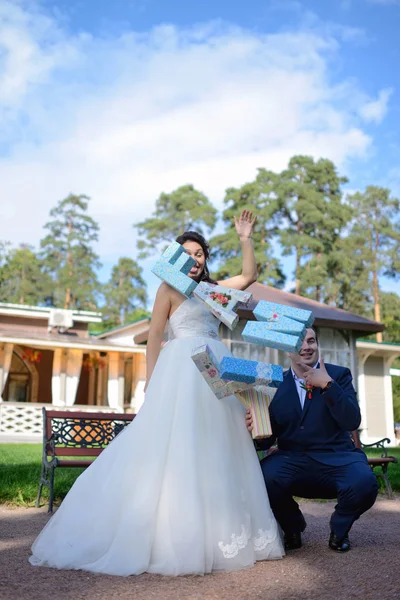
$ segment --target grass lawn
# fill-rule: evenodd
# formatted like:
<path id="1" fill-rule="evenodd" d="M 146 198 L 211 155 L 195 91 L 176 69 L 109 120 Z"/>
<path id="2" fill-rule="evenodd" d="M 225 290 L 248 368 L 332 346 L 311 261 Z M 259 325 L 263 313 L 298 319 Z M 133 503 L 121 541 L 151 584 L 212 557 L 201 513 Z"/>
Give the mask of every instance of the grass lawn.
<path id="1" fill-rule="evenodd" d="M 41 444 L 0 444 L 0 503 L 18 506 L 33 506 L 36 498 L 41 466 L 41 456 L 42 448 Z M 63 499 L 76 479 L 83 469 L 71 468 L 60 468 L 55 471 L 55 500 L 59 502 Z M 394 491 L 400 492 L 400 447 L 389 448 L 389 454 L 397 457 L 399 464 L 390 464 L 388 470 L 391 483 Z M 376 449 L 369 449 L 368 456 L 380 456 L 380 451 Z M 42 498 L 42 503 L 46 503 L 48 496 L 48 489 L 44 487 Z"/>
<path id="2" fill-rule="evenodd" d="M 41 468 L 42 444 L 0 444 L 0 503 L 11 504 L 17 506 L 34 506 L 37 494 Z M 85 469 L 71 468 L 58 468 L 55 473 L 54 493 L 56 502 L 63 499 L 78 476 Z M 44 486 L 42 496 L 41 503 L 47 503 L 49 495 L 48 488 Z"/>

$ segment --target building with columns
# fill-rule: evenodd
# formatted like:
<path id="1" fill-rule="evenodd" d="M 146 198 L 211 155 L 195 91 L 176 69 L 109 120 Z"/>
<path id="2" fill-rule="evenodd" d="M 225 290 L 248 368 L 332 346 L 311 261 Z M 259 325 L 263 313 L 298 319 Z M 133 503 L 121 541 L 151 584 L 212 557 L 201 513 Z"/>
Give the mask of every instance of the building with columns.
<path id="1" fill-rule="evenodd" d="M 89 335 L 88 324 L 102 322 L 100 313 L 84 311 L 69 311 L 40 307 L 0 303 L 0 441 L 23 439 L 27 441 L 40 438 L 42 429 L 41 407 L 46 406 L 54 408 L 89 411 L 137 412 L 144 400 L 145 366 L 145 348 L 134 344 L 133 337 L 148 320 L 130 325 L 131 335 L 123 338 L 110 331 L 110 339 L 103 335 L 97 337 Z"/>
<path id="2" fill-rule="evenodd" d="M 395 359 L 400 357 L 400 344 L 380 342 L 372 340 L 358 340 L 357 344 L 358 370 L 358 388 L 362 417 L 362 425 L 361 423 L 363 441 L 370 443 L 382 438 L 387 437 L 394 443 L 400 444 L 399 438 L 394 439 L 393 432 L 395 428 L 393 412 L 392 377 L 399 375 L 391 367 Z"/>
<path id="3" fill-rule="evenodd" d="M 4 304 L 0 303 L 0 441 L 37 441 L 41 439 L 42 427 L 41 406 L 84 411 L 137 412 L 144 401 L 145 367 L 145 352 L 150 320 L 146 318 L 91 337 L 88 330 L 89 323 L 100 323 L 100 313 L 81 311 L 61 311 L 61 326 L 56 324 L 58 316 L 49 308 Z M 279 364 L 288 368 L 289 362 L 285 353 L 245 342 L 240 335 L 248 319 L 253 319 L 252 309 L 257 301 L 266 300 L 310 310 L 314 313 L 321 351 L 325 361 L 349 367 L 352 371 L 362 413 L 361 438 L 366 444 L 387 437 L 392 444 L 399 443 L 394 434 L 391 364 L 400 354 L 400 344 L 378 343 L 365 337 L 383 330 L 384 325 L 354 314 L 257 283 L 248 288 L 253 294 L 253 304 L 240 313 L 241 320 L 233 332 L 221 324 L 220 336 L 235 356 Z"/>

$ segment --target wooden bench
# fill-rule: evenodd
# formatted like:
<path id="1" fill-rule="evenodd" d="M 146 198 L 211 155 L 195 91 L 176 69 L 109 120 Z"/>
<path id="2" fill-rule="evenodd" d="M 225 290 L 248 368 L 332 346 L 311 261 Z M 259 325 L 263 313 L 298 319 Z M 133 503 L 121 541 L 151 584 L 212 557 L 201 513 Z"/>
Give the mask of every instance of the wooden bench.
<path id="1" fill-rule="evenodd" d="M 376 476 L 384 481 L 389 498 L 393 498 L 393 492 L 387 472 L 389 464 L 398 462 L 397 458 L 392 456 L 388 456 L 388 452 L 385 443 L 390 444 L 391 440 L 387 437 L 372 444 L 365 444 L 360 441 L 359 431 L 353 431 L 351 434 L 352 440 L 356 447 L 364 450 L 370 448 L 379 448 L 382 452 L 380 457 L 367 457 L 368 463 Z M 381 472 L 375 472 L 374 468 L 381 468 Z"/>
<path id="2" fill-rule="evenodd" d="M 35 506 L 39 508 L 42 491 L 44 485 L 49 488 L 49 499 L 48 512 L 53 512 L 54 490 L 54 473 L 56 467 L 74 467 L 87 468 L 103 450 L 134 418 L 135 414 L 128 414 L 97 412 L 82 412 L 47 410 L 43 406 L 43 441 L 42 464 L 38 493 Z"/>

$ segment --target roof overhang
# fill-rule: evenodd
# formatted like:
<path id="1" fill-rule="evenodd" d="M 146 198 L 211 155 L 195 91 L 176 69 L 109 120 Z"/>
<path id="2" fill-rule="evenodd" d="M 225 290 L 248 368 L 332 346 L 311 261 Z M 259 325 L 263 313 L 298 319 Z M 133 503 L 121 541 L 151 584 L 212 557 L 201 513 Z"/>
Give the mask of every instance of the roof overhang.
<path id="1" fill-rule="evenodd" d="M 48 307 L 42 307 L 5 303 L 0 303 L 0 315 L 11 316 L 24 317 L 36 319 L 43 319 L 48 320 L 50 315 L 50 311 L 55 309 Z M 98 312 L 74 310 L 73 309 L 72 314 L 73 321 L 77 322 L 92 323 L 102 323 L 102 314 Z"/>
<path id="2" fill-rule="evenodd" d="M 145 325 L 150 323 L 150 318 L 146 317 L 147 318 L 141 319 L 141 320 L 118 327 L 113 328 L 95 336 L 98 339 L 104 339 L 127 332 L 132 329 L 132 333 L 137 329 L 142 329 Z"/>
<path id="3" fill-rule="evenodd" d="M 393 357 L 400 356 L 400 344 L 387 343 L 383 342 L 364 341 L 358 340 L 356 344 L 357 353 L 362 354 L 366 354 L 375 356 L 388 357 Z"/>
<path id="4" fill-rule="evenodd" d="M 149 328 L 142 332 L 134 336 L 134 343 L 137 344 L 142 344 L 146 342 L 147 342 L 149 331 L 150 326 L 149 324 Z"/>
<path id="5" fill-rule="evenodd" d="M 141 346 L 126 346 L 99 342 L 88 339 L 87 340 L 80 338 L 83 341 L 53 340 L 26 337 L 0 335 L 0 343 L 7 343 L 19 345 L 24 345 L 32 347 L 50 349 L 60 348 L 71 349 L 77 349 L 87 351 L 117 352 L 132 353 L 145 353 L 145 347 Z"/>

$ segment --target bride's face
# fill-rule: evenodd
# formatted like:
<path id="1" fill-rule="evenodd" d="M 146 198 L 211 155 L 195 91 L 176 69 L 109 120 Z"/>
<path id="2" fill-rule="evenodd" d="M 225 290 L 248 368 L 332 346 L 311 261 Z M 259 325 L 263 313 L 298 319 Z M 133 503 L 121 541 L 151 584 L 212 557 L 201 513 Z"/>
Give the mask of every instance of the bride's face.
<path id="1" fill-rule="evenodd" d="M 196 264 L 193 267 L 188 274 L 188 276 L 196 280 L 200 277 L 204 269 L 205 262 L 206 260 L 204 252 L 201 246 L 196 242 L 188 240 L 183 245 L 183 246 L 189 255 L 196 260 Z"/>

